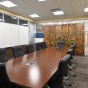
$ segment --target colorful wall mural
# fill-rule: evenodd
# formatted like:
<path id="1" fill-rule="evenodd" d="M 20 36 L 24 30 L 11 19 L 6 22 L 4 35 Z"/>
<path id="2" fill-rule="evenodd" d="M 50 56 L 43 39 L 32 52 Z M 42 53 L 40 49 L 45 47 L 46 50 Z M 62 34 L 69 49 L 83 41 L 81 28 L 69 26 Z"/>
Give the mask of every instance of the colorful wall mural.
<path id="1" fill-rule="evenodd" d="M 79 23 L 75 24 L 70 24 L 56 25 L 48 25 L 44 27 L 44 41 L 46 42 L 47 46 L 55 46 L 56 45 L 58 41 L 64 41 L 65 42 L 65 46 L 68 47 L 70 47 L 72 44 L 77 43 L 77 47 L 75 53 L 78 55 L 84 55 L 84 24 L 82 23 Z"/>

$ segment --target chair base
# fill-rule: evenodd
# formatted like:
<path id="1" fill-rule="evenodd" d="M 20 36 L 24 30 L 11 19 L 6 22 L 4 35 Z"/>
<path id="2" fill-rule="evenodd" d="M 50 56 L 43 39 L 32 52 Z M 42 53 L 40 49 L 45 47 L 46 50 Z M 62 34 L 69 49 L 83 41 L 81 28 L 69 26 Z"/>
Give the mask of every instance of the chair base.
<path id="1" fill-rule="evenodd" d="M 66 84 L 67 82 L 69 86 L 71 86 L 71 82 L 67 80 L 63 80 Z"/>
<path id="2" fill-rule="evenodd" d="M 64 76 L 63 79 L 64 80 L 68 80 L 69 78 L 69 74 L 68 76 Z"/>
<path id="3" fill-rule="evenodd" d="M 76 75 L 74 72 L 70 71 L 69 71 L 72 75 L 73 73 L 74 78 Z"/>
<path id="4" fill-rule="evenodd" d="M 63 87 L 66 88 L 66 86 Z"/>

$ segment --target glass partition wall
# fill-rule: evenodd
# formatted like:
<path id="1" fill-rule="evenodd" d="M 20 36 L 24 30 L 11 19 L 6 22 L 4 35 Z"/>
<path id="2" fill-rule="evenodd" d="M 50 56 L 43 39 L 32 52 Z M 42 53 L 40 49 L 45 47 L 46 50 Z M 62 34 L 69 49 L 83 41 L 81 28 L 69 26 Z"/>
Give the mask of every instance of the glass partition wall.
<path id="1" fill-rule="evenodd" d="M 0 46 L 2 49 L 3 45 L 3 14 L 0 14 Z"/>
<path id="2" fill-rule="evenodd" d="M 33 35 L 34 37 L 34 33 L 32 33 L 32 31 L 31 30 L 35 30 L 34 29 L 34 27 L 32 27 L 30 31 L 30 26 L 30 24 L 33 22 L 29 22 L 26 20 L 13 16 L 1 13 L 0 14 L 0 48 L 5 47 L 10 47 L 16 45 L 20 45 L 29 44 L 30 42 L 30 34 L 32 36 Z M 34 43 L 34 38 L 36 37 L 32 38 L 33 40 Z M 34 26 L 36 25 L 31 25 Z"/>

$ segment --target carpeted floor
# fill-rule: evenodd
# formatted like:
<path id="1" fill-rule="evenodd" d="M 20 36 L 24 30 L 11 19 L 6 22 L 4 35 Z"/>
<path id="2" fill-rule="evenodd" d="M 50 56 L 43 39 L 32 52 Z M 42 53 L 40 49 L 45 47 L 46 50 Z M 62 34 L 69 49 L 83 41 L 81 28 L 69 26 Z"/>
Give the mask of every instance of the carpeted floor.
<path id="1" fill-rule="evenodd" d="M 72 77 L 74 76 L 71 74 L 70 74 L 69 78 L 70 76 L 69 81 L 70 81 L 72 85 L 73 86 L 69 87 L 67 83 L 64 85 L 68 88 L 84 88 L 88 88 L 88 56 L 75 56 L 75 62 L 77 62 L 76 67 L 78 68 L 74 69 L 73 67 L 73 71 L 76 73 L 76 77 Z"/>

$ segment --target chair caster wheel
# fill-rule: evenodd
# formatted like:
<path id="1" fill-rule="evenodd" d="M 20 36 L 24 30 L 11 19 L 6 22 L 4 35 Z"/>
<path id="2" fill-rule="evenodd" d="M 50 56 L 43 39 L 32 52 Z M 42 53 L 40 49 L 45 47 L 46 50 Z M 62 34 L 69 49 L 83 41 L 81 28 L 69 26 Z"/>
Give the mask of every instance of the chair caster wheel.
<path id="1" fill-rule="evenodd" d="M 72 75 L 75 77 L 77 75 Z"/>
<path id="2" fill-rule="evenodd" d="M 75 64 L 77 64 L 76 62 Z"/>
<path id="3" fill-rule="evenodd" d="M 70 71 L 72 71 L 71 68 Z"/>
<path id="4" fill-rule="evenodd" d="M 68 80 L 68 79 L 67 78 L 67 80 Z"/>
<path id="5" fill-rule="evenodd" d="M 71 86 L 71 84 L 68 85 Z"/>

